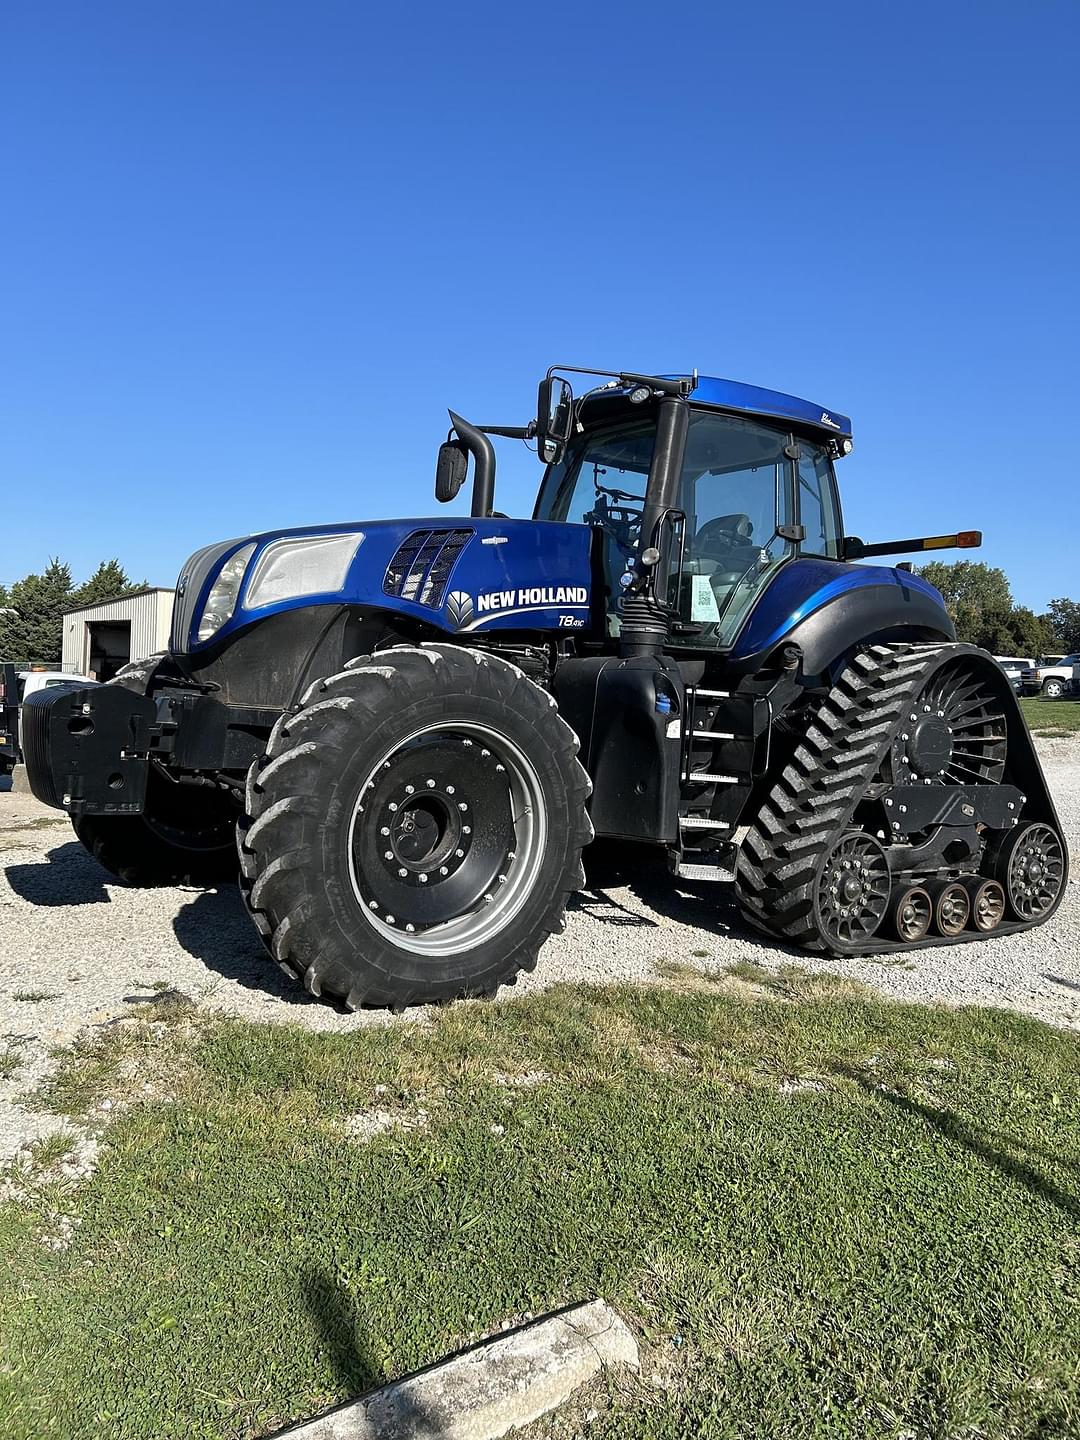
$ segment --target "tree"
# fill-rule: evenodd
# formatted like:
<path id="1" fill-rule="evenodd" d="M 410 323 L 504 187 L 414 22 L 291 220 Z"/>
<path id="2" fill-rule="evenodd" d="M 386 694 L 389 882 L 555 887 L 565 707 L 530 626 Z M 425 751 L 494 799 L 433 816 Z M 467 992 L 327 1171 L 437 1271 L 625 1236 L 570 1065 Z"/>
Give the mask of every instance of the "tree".
<path id="1" fill-rule="evenodd" d="M 117 558 L 101 562 L 92 577 L 70 594 L 69 609 L 115 599 L 145 587 L 145 582 L 133 585 Z"/>
<path id="2" fill-rule="evenodd" d="M 997 655 L 1024 656 L 1034 658 L 1054 648 L 1054 632 L 1044 617 L 1037 616 L 1028 607 L 1015 607 L 1010 611 L 986 611 L 973 640 L 969 641 Z"/>
<path id="3" fill-rule="evenodd" d="M 987 628 L 987 617 L 1005 617 L 1013 610 L 1013 598 L 1007 577 L 1002 569 L 981 562 L 963 561 L 951 562 L 931 561 L 916 572 L 941 592 L 956 629 L 958 639 L 967 643 L 982 644 L 980 637 Z"/>
<path id="4" fill-rule="evenodd" d="M 10 586 L 7 603 L 17 613 L 0 615 L 0 656 L 6 659 L 55 665 L 60 663 L 62 644 L 62 615 L 70 603 L 72 580 L 70 568 L 54 557 L 41 575 L 31 574 Z"/>
<path id="5" fill-rule="evenodd" d="M 1049 601 L 1047 616 L 1042 617 L 1052 629 L 1054 642 L 1048 649 L 1058 649 L 1064 652 L 1080 652 L 1080 602 L 1063 597 Z"/>

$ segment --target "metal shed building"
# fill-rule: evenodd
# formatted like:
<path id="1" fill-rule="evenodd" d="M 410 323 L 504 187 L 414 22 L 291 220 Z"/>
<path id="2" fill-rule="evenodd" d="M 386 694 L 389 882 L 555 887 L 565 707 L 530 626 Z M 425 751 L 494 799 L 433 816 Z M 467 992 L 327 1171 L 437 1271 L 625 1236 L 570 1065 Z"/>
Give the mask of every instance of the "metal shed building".
<path id="1" fill-rule="evenodd" d="M 151 587 L 114 600 L 84 606 L 63 614 L 62 669 L 69 673 L 92 675 L 100 681 L 111 679 L 128 660 L 138 660 L 167 648 L 175 594 L 173 589 Z"/>

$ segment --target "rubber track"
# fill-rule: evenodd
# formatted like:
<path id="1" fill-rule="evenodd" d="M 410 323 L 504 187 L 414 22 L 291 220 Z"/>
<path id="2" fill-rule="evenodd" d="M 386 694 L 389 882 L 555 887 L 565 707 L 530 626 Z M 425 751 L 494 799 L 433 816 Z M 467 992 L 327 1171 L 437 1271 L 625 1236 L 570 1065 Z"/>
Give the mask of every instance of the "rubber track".
<path id="1" fill-rule="evenodd" d="M 487 997 L 535 966 L 539 949 L 551 934 L 565 929 L 564 910 L 569 896 L 586 884 L 579 852 L 594 836 L 585 806 L 593 786 L 577 757 L 580 740 L 557 712 L 555 700 L 517 666 L 499 656 L 458 646 L 432 645 L 423 647 L 396 647 L 350 660 L 341 672 L 312 682 L 294 712 L 285 712 L 273 727 L 264 755 L 251 764 L 247 781 L 247 814 L 237 827 L 241 894 L 249 914 L 270 955 L 287 974 L 301 981 L 312 995 L 333 995 L 352 1009 L 374 1004 L 399 1010 L 425 996 L 396 988 L 393 997 L 344 982 L 342 967 L 328 950 L 309 899 L 312 870 L 317 861 L 304 834 L 303 817 L 317 817 L 317 801 L 312 793 L 318 773 L 354 741 L 356 719 L 365 715 L 374 723 L 387 703 L 397 703 L 409 689 L 419 694 L 454 680 L 469 686 L 477 685 L 477 666 L 511 672 L 519 709 L 527 686 L 528 700 L 554 712 L 564 754 L 575 778 L 568 798 L 579 819 L 572 841 L 579 855 L 561 890 L 551 895 L 548 911 L 539 928 L 510 957 L 459 994 Z"/>
<path id="2" fill-rule="evenodd" d="M 741 847 L 736 865 L 736 892 L 744 917 L 755 927 L 792 944 L 814 950 L 848 954 L 914 947 L 878 940 L 851 949 L 831 946 L 819 933 L 813 913 L 818 861 L 844 830 L 886 756 L 898 726 L 920 694 L 929 673 L 955 652 L 958 657 L 971 652 L 971 647 L 947 644 L 875 645 L 854 658 L 822 704 L 799 747 L 762 806 Z M 976 934 L 957 938 L 987 938 Z"/>

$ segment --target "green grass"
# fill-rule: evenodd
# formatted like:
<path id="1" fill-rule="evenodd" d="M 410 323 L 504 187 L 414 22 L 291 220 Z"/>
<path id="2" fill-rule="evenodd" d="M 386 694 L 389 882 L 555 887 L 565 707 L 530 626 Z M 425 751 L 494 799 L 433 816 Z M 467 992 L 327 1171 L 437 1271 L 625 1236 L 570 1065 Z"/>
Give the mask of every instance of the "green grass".
<path id="1" fill-rule="evenodd" d="M 12 992 L 12 998 L 15 1002 L 38 1003 L 52 1000 L 57 998 L 57 994 L 53 992 L 34 990 Z"/>
<path id="2" fill-rule="evenodd" d="M 1057 735 L 1066 735 L 1080 732 L 1080 700 L 1069 698 L 1051 700 L 1038 697 L 1022 697 L 1020 704 L 1029 728 L 1036 734 Z"/>
<path id="3" fill-rule="evenodd" d="M 613 1301 L 640 1331 L 646 1372 L 640 1385 L 613 1381 L 586 1433 L 591 1437 L 823 1437 L 1064 1437 L 1080 1431 L 1080 1038 L 1006 1013 L 886 1005 L 847 982 L 745 966 L 714 982 L 673 966 L 666 988 L 564 988 L 522 1001 L 451 1006 L 429 1023 L 376 1027 L 345 1036 L 236 1023 L 115 1026 L 68 1058 L 47 1097 L 57 1111 L 84 1120 L 106 1094 L 116 1102 L 95 1176 L 70 1192 L 43 1178 L 32 1203 L 0 1205 L 0 1432 L 6 1439 L 177 1436 L 192 1440 L 256 1435 L 435 1359 L 509 1319 L 599 1294 Z M 364 1145 L 350 1136 L 346 1117 L 378 1108 L 403 1121 Z M 39 1240 L 58 1212 L 79 1218 L 69 1249 L 51 1252 Z"/>

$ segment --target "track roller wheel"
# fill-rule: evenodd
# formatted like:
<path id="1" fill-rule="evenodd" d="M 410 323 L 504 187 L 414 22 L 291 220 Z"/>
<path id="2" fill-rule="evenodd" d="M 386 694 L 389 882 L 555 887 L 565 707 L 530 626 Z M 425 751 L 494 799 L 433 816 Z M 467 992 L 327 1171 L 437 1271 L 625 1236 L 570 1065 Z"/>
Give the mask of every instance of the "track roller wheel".
<path id="1" fill-rule="evenodd" d="M 890 923 L 899 940 L 909 944 L 921 941 L 928 933 L 933 914 L 933 905 L 928 891 L 920 886 L 903 886 L 896 891 L 890 904 Z"/>
<path id="2" fill-rule="evenodd" d="M 983 933 L 989 933 L 999 925 L 1004 917 L 1006 901 L 1005 893 L 1002 887 L 997 881 L 973 877 L 967 884 L 971 907 L 970 928 Z"/>
<path id="3" fill-rule="evenodd" d="M 1056 907 L 1061 896 L 1065 874 L 1065 859 L 1061 837 L 1047 824 L 1035 823 L 1022 828 L 1016 828 L 1007 835 L 996 856 L 995 876 L 1004 888 L 1010 909 L 1020 921 L 1037 921 L 1047 918 Z"/>
<path id="4" fill-rule="evenodd" d="M 891 886 L 887 855 L 882 845 L 872 836 L 860 831 L 852 831 L 840 837 L 827 853 L 820 866 L 815 901 L 816 920 L 823 937 L 838 951 L 854 949 L 872 937 L 881 925 L 887 911 Z"/>
<path id="5" fill-rule="evenodd" d="M 971 904 L 966 886 L 959 882 L 940 882 L 930 890 L 933 906 L 933 923 L 936 933 L 947 938 L 953 938 L 961 934 L 967 926 L 971 910 Z"/>

